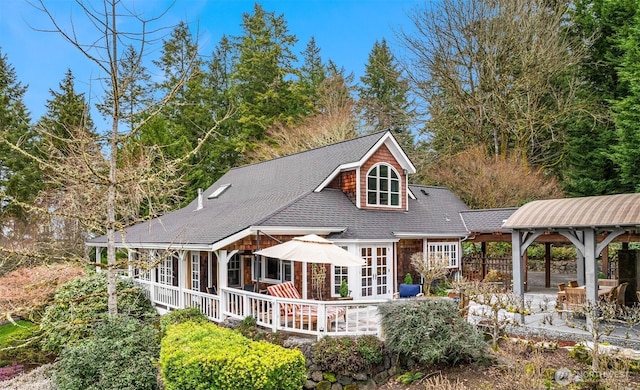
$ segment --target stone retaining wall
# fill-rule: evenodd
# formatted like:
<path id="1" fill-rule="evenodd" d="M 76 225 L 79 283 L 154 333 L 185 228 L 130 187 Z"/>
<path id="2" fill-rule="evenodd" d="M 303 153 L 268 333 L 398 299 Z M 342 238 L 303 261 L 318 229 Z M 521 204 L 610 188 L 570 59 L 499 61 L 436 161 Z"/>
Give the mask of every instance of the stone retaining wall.
<path id="1" fill-rule="evenodd" d="M 314 340 L 304 339 L 289 339 L 286 343 L 285 347 L 296 347 L 301 350 L 306 359 L 307 373 L 307 380 L 303 389 L 334 390 L 374 390 L 386 383 L 396 373 L 396 369 L 392 362 L 392 355 L 388 353 L 385 354 L 381 363 L 364 372 L 353 373 L 348 375 L 337 373 L 321 371 L 314 362 L 312 347 Z"/>
<path id="2" fill-rule="evenodd" d="M 551 260 L 551 273 L 558 274 L 570 274 L 576 272 L 576 260 Z M 529 270 L 536 271 L 543 271 L 545 270 L 544 266 L 545 264 L 544 260 L 536 260 L 528 259 L 527 263 Z"/>

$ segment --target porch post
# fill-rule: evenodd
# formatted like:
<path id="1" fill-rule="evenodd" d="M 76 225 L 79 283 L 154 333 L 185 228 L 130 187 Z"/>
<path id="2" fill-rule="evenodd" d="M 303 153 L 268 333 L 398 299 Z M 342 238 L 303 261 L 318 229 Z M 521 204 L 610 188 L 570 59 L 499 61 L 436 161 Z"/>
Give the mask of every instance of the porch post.
<path id="1" fill-rule="evenodd" d="M 207 268 L 208 272 L 207 273 L 208 277 L 207 286 L 212 286 L 214 285 L 212 271 L 213 273 L 213 268 L 212 263 L 213 265 L 212 257 L 213 253 L 209 251 L 207 253 Z M 218 285 L 216 281 L 216 286 Z"/>
<path id="2" fill-rule="evenodd" d="M 179 296 L 178 303 L 179 308 L 185 308 L 185 298 L 184 289 L 186 286 L 187 278 L 191 275 L 187 275 L 186 268 L 186 255 L 187 251 L 181 249 L 178 253 L 178 292 Z"/>
<path id="3" fill-rule="evenodd" d="M 518 230 L 514 230 L 512 233 L 512 255 L 513 277 L 513 291 L 515 295 L 524 296 L 524 276 L 522 262 L 522 232 Z"/>
<path id="4" fill-rule="evenodd" d="M 128 277 L 133 278 L 134 276 L 134 268 L 132 260 L 133 260 L 133 256 L 134 252 L 130 249 L 127 249 L 127 269 Z"/>
<path id="5" fill-rule="evenodd" d="M 594 302 L 598 302 L 597 279 L 596 247 L 597 244 L 596 239 L 596 233 L 594 229 L 586 229 L 584 232 L 584 264 L 585 274 L 586 296 L 587 300 Z"/>
<path id="6" fill-rule="evenodd" d="M 229 251 L 225 250 L 220 250 L 215 253 L 218 259 L 218 283 L 219 281 L 218 293 L 220 297 L 220 309 L 221 316 L 220 320 L 224 319 L 222 314 L 228 306 L 227 301 L 227 295 L 224 290 L 228 287 L 228 263 L 231 257 L 236 254 L 238 250 Z"/>
<path id="7" fill-rule="evenodd" d="M 307 271 L 307 262 L 302 262 L 302 297 L 303 299 L 307 299 L 307 276 L 308 278 Z"/>
<path id="8" fill-rule="evenodd" d="M 153 265 L 148 269 L 149 275 L 149 280 L 151 281 L 151 285 L 149 291 L 151 303 L 155 303 L 155 292 L 157 281 L 157 274 L 156 270 L 158 265 L 157 252 L 156 250 L 150 250 L 149 255 L 150 265 Z"/>
<path id="9" fill-rule="evenodd" d="M 98 273 L 102 271 L 101 267 L 99 265 L 101 262 L 101 257 L 102 247 L 96 246 L 95 251 L 96 260 L 95 258 L 96 268 L 96 272 Z"/>
<path id="10" fill-rule="evenodd" d="M 578 284 L 581 285 L 585 285 L 585 259 L 586 251 L 584 247 L 585 241 L 584 232 L 580 231 L 576 231 L 575 234 L 580 243 L 582 247 L 581 250 L 576 250 L 577 258 L 576 268 Z"/>

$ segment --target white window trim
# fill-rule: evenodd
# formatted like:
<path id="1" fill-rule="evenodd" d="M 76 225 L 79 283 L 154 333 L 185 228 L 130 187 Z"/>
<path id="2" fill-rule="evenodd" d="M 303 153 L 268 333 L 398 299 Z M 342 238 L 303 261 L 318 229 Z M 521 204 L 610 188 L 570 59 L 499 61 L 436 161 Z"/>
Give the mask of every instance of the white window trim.
<path id="1" fill-rule="evenodd" d="M 173 277 L 174 273 L 173 266 L 173 259 L 174 253 L 167 253 L 162 260 L 158 263 L 158 283 L 171 286 L 173 285 Z"/>
<path id="2" fill-rule="evenodd" d="M 391 164 L 385 163 L 378 163 L 370 167 L 365 176 L 365 190 L 364 188 L 366 205 L 371 207 L 375 207 L 392 208 L 398 209 L 402 208 L 402 184 L 403 177 Z M 389 170 L 395 173 L 398 178 L 398 205 L 390 205 L 392 204 L 385 205 L 374 203 L 375 204 L 369 203 L 369 175 L 373 169 L 380 166 L 387 166 Z M 388 190 L 387 192 L 389 196 L 389 203 L 391 203 L 391 195 L 396 193 L 391 191 L 391 177 L 389 177 Z M 378 194 L 377 199 L 379 199 L 380 189 L 375 189 L 376 193 Z M 377 177 L 378 181 L 380 179 L 379 174 Z"/>
<path id="3" fill-rule="evenodd" d="M 256 260 L 255 258 L 251 263 L 252 265 L 251 273 L 252 281 L 257 282 L 256 272 L 255 265 L 258 260 L 260 264 L 260 274 L 259 281 L 267 283 L 276 284 L 282 283 L 288 281 L 284 279 L 285 272 L 284 271 L 284 263 L 290 263 L 291 271 L 291 281 L 295 280 L 294 270 L 294 266 L 293 261 L 277 259 L 273 258 L 273 259 L 278 261 L 278 265 L 280 269 L 281 280 L 264 277 L 266 276 L 266 271 L 267 257 L 261 256 Z"/>
<path id="4" fill-rule="evenodd" d="M 445 268 L 454 269 L 459 269 L 460 249 L 459 242 L 427 242 L 427 254 L 426 252 L 427 259 L 432 253 L 437 254 L 443 254 L 449 257 L 449 263 Z M 436 251 L 438 245 L 444 246 L 442 251 Z M 455 256 L 450 256 L 451 253 L 455 254 Z"/>
<path id="5" fill-rule="evenodd" d="M 196 253 L 191 253 L 191 290 L 196 291 L 200 291 L 202 280 L 201 282 L 200 265 L 200 252 Z M 197 288 L 194 288 L 194 285 L 197 281 Z M 195 263 L 195 268 L 194 266 Z"/>
<path id="6" fill-rule="evenodd" d="M 338 291 L 344 278 L 346 280 L 350 290 L 352 289 L 349 278 L 349 267 L 337 266 L 331 266 L 331 297 L 339 297 L 340 295 Z M 339 283 L 336 284 L 336 276 L 338 276 L 336 272 L 338 268 L 342 269 L 346 269 L 346 273 L 339 274 L 342 276 Z"/>

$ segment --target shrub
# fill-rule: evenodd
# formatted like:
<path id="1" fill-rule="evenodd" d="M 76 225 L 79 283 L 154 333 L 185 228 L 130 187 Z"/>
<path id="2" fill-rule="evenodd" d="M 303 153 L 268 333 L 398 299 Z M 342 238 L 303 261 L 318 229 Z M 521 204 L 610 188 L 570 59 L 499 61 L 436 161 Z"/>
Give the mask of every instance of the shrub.
<path id="1" fill-rule="evenodd" d="M 131 317 L 119 316 L 101 323 L 96 328 L 92 336 L 79 343 L 64 349 L 54 369 L 54 379 L 60 390 L 77 390 L 126 389 L 137 390 L 157 388 L 157 371 L 154 364 L 157 359 L 159 352 L 158 332 L 153 325 L 145 323 Z"/>
<path id="2" fill-rule="evenodd" d="M 404 278 L 404 284 L 413 284 L 413 278 L 411 274 L 409 273 L 407 273 Z"/>
<path id="3" fill-rule="evenodd" d="M 75 343 L 90 336 L 95 325 L 106 320 L 108 316 L 106 273 L 94 273 L 84 278 L 79 278 L 67 283 L 57 290 L 54 300 L 47 308 L 40 324 L 43 335 L 43 349 L 51 351 L 58 351 L 64 346 Z M 135 286 L 130 279 L 118 278 L 117 282 L 118 300 L 118 310 L 120 314 L 136 318 L 144 322 L 156 321 L 157 314 L 151 303 L 144 295 L 142 290 Z"/>
<path id="4" fill-rule="evenodd" d="M 0 367 L 0 382 L 8 380 L 13 378 L 19 375 L 24 372 L 24 366 L 21 365 L 14 362 L 10 365 L 4 366 L 5 367 Z"/>
<path id="5" fill-rule="evenodd" d="M 257 323 L 255 318 L 251 316 L 247 316 L 234 328 L 247 338 L 256 341 L 264 341 L 282 346 L 288 337 L 285 333 L 268 331 L 257 326 Z"/>
<path id="6" fill-rule="evenodd" d="M 383 343 L 374 336 L 363 336 L 358 338 L 348 337 L 325 337 L 313 346 L 314 361 L 321 370 L 345 374 L 352 374 L 360 372 L 371 366 L 380 363 L 383 357 Z"/>
<path id="7" fill-rule="evenodd" d="M 201 323 L 187 322 L 179 325 L 170 326 L 162 342 L 160 357 L 161 372 L 166 390 L 189 389 L 278 389 L 285 390 L 302 388 L 306 379 L 305 359 L 299 350 L 290 350 L 269 343 L 251 341 L 236 331 L 222 328 L 210 323 Z"/>
<path id="8" fill-rule="evenodd" d="M 418 360 L 422 364 L 446 363 L 453 364 L 482 360 L 486 357 L 487 347 L 482 334 L 458 314 L 458 307 L 452 300 L 436 298 L 416 301 L 396 302 L 388 302 L 379 306 L 382 329 L 385 335 L 385 345 L 390 350 Z"/>
<path id="9" fill-rule="evenodd" d="M 25 366 L 33 367 L 53 361 L 57 355 L 42 351 L 39 341 L 40 337 L 39 327 L 34 326 L 19 328 L 4 338 L 0 342 L 0 366 L 4 366 L 12 363 L 16 363 Z"/>
<path id="10" fill-rule="evenodd" d="M 205 315 L 201 313 L 199 309 L 194 307 L 186 308 L 172 311 L 167 314 L 160 317 L 160 334 L 162 339 L 165 336 L 167 328 L 171 325 L 179 324 L 190 321 L 197 323 L 207 322 L 208 320 Z"/>
<path id="11" fill-rule="evenodd" d="M 43 309 L 53 298 L 56 288 L 71 280 L 84 275 L 84 269 L 76 265 L 64 264 L 52 264 L 32 267 L 23 267 L 8 273 L 0 279 L 0 312 L 9 315 L 29 318 L 33 315 L 37 319 Z"/>

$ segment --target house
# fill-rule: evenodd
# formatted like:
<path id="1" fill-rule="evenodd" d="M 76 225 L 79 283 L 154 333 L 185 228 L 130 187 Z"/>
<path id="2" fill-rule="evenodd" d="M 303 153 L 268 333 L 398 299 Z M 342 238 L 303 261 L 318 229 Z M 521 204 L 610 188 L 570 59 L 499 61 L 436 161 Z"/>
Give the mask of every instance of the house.
<path id="1" fill-rule="evenodd" d="M 446 188 L 409 184 L 410 176 L 417 170 L 389 131 L 364 136 L 280 158 L 232 169 L 185 207 L 144 223 L 127 228 L 124 237 L 117 235 L 117 246 L 129 253 L 130 273 L 149 286 L 156 303 L 168 309 L 188 305 L 186 292 L 200 296 L 207 293 L 207 287 L 215 287 L 216 295 L 231 288 L 263 290 L 270 285 L 292 280 L 304 298 L 316 298 L 318 290 L 313 281 L 311 268 L 302 263 L 255 257 L 253 252 L 302 235 L 313 233 L 325 237 L 367 261 L 363 267 L 325 267 L 324 298 L 337 297 L 341 281 L 346 278 L 354 300 L 391 298 L 407 272 L 413 272 L 408 258 L 417 251 L 447 259 L 452 272 L 459 271 L 461 250 L 460 243 L 468 234 L 459 213 L 468 207 Z M 105 236 L 87 242 L 99 252 L 107 245 Z M 166 295 L 164 303 L 158 298 Z M 414 273 L 414 281 L 420 276 Z M 152 268 L 145 267 L 148 261 Z"/>

